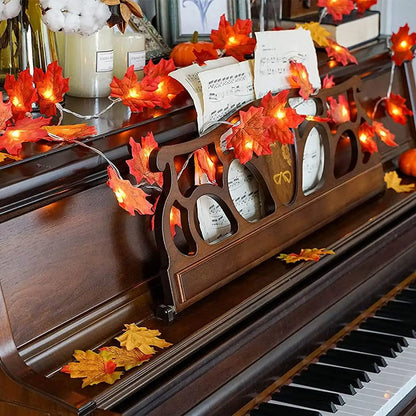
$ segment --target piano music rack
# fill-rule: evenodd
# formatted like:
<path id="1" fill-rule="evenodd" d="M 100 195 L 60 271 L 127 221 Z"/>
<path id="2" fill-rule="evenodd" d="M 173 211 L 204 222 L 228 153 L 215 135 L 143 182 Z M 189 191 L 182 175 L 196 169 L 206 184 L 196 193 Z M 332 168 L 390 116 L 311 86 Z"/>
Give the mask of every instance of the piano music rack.
<path id="1" fill-rule="evenodd" d="M 358 127 L 364 121 L 371 122 L 359 100 L 361 79 L 356 76 L 332 88 L 320 90 L 318 94 L 311 97 L 317 108 L 317 116 L 326 117 L 327 97 L 347 96 L 351 113 L 351 120 L 334 126 L 325 121 L 306 120 L 294 131 L 295 145 L 290 145 L 290 151 L 279 143 L 273 146 L 273 155 L 255 157 L 241 169 L 249 176 L 253 176 L 258 185 L 261 213 L 253 221 L 240 215 L 229 187 L 230 168 L 235 160 L 233 151 L 225 151 L 222 141 L 230 126 L 222 125 L 197 139 L 183 143 L 163 146 L 154 157 L 153 161 L 158 170 L 164 172 L 164 187 L 155 213 L 155 230 L 157 242 L 162 254 L 162 281 L 164 286 L 165 304 L 160 306 L 160 315 L 170 320 L 174 315 L 247 271 L 357 205 L 383 190 L 384 186 L 382 165 L 378 154 L 361 153 L 358 137 Z M 303 164 L 306 143 L 313 128 L 319 132 L 323 147 L 324 164 L 322 174 L 318 182 L 306 192 L 302 186 Z M 199 199 L 207 196 L 216 202 L 211 206 L 228 218 L 229 226 L 226 234 L 214 241 L 207 241 L 198 219 Z M 194 151 L 206 147 L 217 166 L 217 183 L 194 184 L 194 172 L 191 157 Z M 181 228 L 174 236 L 171 230 L 170 219 L 173 206 L 180 211 Z M 295 180 L 286 180 L 281 176 L 284 172 Z M 235 114 L 227 120 L 234 121 L 239 115 Z"/>

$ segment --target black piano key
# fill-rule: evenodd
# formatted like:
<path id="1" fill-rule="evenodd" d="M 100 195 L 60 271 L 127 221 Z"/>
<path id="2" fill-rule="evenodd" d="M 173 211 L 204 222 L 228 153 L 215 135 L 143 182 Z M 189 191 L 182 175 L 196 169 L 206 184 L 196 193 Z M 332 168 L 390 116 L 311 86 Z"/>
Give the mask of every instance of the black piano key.
<path id="1" fill-rule="evenodd" d="M 403 308 L 398 308 L 394 306 L 388 304 L 377 311 L 375 315 L 392 319 L 401 320 L 412 325 L 412 326 L 416 328 L 416 310 L 411 311 L 407 309 Z"/>
<path id="2" fill-rule="evenodd" d="M 344 405 L 345 402 L 341 395 L 337 393 L 333 393 L 324 391 L 290 385 L 286 385 L 281 388 L 279 393 L 274 393 L 279 394 L 281 393 L 287 396 L 293 395 L 294 396 L 302 395 L 302 397 L 306 397 L 310 399 L 315 399 L 319 401 L 331 402 L 338 405 Z"/>
<path id="3" fill-rule="evenodd" d="M 391 347 L 394 351 L 399 352 L 403 352 L 402 346 L 407 348 L 408 342 L 404 337 L 393 335 L 387 334 L 383 334 L 360 330 L 362 331 L 353 331 L 349 334 L 351 338 L 356 339 L 368 342 L 379 343 Z M 359 327 L 363 329 L 363 327 Z"/>
<path id="4" fill-rule="evenodd" d="M 369 318 L 359 326 L 364 329 L 366 329 L 383 332 L 391 334 L 399 335 L 414 338 L 416 338 L 416 332 L 412 325 L 400 321 L 378 318 Z"/>
<path id="5" fill-rule="evenodd" d="M 308 367 L 308 371 L 316 372 L 316 374 L 330 374 L 334 376 L 338 376 L 346 379 L 357 380 L 364 382 L 369 382 L 370 380 L 368 375 L 365 371 L 343 368 L 337 367 L 321 364 L 312 364 Z M 357 387 L 359 386 L 354 386 Z"/>
<path id="6" fill-rule="evenodd" d="M 403 291 L 396 295 L 395 299 L 397 300 L 409 302 L 415 304 L 416 304 L 416 290 L 403 290 Z"/>
<path id="7" fill-rule="evenodd" d="M 330 391 L 352 395 L 356 394 L 354 386 L 350 383 L 345 381 L 339 380 L 330 379 L 320 376 L 312 375 L 307 370 L 298 375 L 293 378 L 293 383 L 306 386 L 315 387 Z"/>
<path id="8" fill-rule="evenodd" d="M 321 356 L 319 361 L 325 363 L 363 370 L 374 373 L 380 373 L 380 365 L 377 363 L 382 360 L 381 364 L 385 367 L 387 365 L 383 357 L 367 354 L 340 350 L 336 349 L 332 349 L 327 351 L 325 355 Z"/>
<path id="9" fill-rule="evenodd" d="M 379 355 L 392 358 L 398 357 L 394 350 L 390 347 L 384 345 L 374 344 L 357 340 L 352 339 L 346 336 L 343 340 L 337 343 L 337 347 L 349 350 L 357 351 Z"/>
<path id="10" fill-rule="evenodd" d="M 292 407 L 279 404 L 267 403 L 261 403 L 258 408 L 251 411 L 250 414 L 252 416 L 322 416 L 322 414 L 318 411 L 311 410 Z"/>
<path id="11" fill-rule="evenodd" d="M 288 403 L 313 409 L 326 411 L 331 413 L 335 413 L 337 409 L 334 403 L 328 398 L 324 399 L 322 394 L 310 394 L 309 391 L 321 393 L 316 390 L 310 390 L 298 387 L 284 386 L 280 391 L 272 395 L 272 399 L 276 401 Z"/>

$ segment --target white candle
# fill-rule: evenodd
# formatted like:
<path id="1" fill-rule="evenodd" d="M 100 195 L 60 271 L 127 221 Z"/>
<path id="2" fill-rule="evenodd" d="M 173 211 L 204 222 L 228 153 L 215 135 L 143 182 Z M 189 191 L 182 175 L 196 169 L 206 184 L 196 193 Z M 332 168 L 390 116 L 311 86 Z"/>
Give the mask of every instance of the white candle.
<path id="1" fill-rule="evenodd" d="M 89 36 L 82 36 L 78 34 L 67 34 L 65 41 L 65 58 L 64 73 L 65 77 L 70 77 L 68 94 L 73 96 L 82 97 L 102 97 L 107 96 L 111 93 L 110 85 L 113 75 L 113 38 L 111 29 L 106 26 L 97 32 Z"/>
<path id="2" fill-rule="evenodd" d="M 138 78 L 141 79 L 143 75 L 143 71 L 142 70 L 146 63 L 145 40 L 145 36 L 142 34 L 134 32 L 127 32 L 123 34 L 119 33 L 114 33 L 114 68 L 113 72 L 114 76 L 120 79 L 123 77 L 128 67 L 133 65 Z"/>

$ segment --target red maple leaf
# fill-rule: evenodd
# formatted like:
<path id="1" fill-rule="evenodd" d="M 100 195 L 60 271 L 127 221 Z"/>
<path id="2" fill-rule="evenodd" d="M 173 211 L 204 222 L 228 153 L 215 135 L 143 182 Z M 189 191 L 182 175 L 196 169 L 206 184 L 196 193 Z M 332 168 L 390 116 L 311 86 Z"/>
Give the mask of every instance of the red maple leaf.
<path id="1" fill-rule="evenodd" d="M 350 120 L 350 110 L 348 101 L 345 95 L 338 95 L 338 101 L 333 97 L 328 97 L 327 100 L 330 106 L 329 114 L 333 122 L 340 124 L 346 122 Z"/>
<path id="2" fill-rule="evenodd" d="M 168 60 L 164 59 L 162 59 L 156 64 L 154 64 L 152 60 L 149 61 L 147 65 L 143 68 L 143 71 L 145 75 L 153 78 L 157 78 L 158 76 L 162 77 L 164 76 L 168 76 L 170 72 L 175 71 L 176 67 L 172 58 Z"/>
<path id="3" fill-rule="evenodd" d="M 390 40 L 392 45 L 391 44 L 391 49 L 393 53 L 392 59 L 397 66 L 400 66 L 404 61 L 413 59 L 413 53 L 412 49 L 416 42 L 416 33 L 409 34 L 409 27 L 407 23 L 404 26 L 400 27 L 397 33 L 393 33 Z"/>
<path id="4" fill-rule="evenodd" d="M 237 19 L 236 23 L 232 26 L 223 14 L 220 19 L 218 30 L 213 29 L 210 36 L 215 49 L 223 49 L 226 55 L 235 57 L 237 60 L 242 61 L 245 59 L 245 55 L 249 55 L 253 53 L 256 43 L 255 39 L 250 37 L 252 29 L 252 21 L 249 19 L 243 20 Z"/>
<path id="5" fill-rule="evenodd" d="M 113 191 L 120 206 L 132 215 L 134 216 L 136 211 L 141 215 L 153 215 L 152 205 L 146 198 L 148 195 L 141 189 L 134 186 L 127 180 L 120 179 L 115 170 L 110 165 L 107 170 L 109 179 L 107 184 Z"/>
<path id="6" fill-rule="evenodd" d="M 383 124 L 379 122 L 373 121 L 373 125 L 376 133 L 378 135 L 382 142 L 384 142 L 386 145 L 394 147 L 399 145 L 395 142 L 395 135 L 392 133 L 386 128 L 385 128 Z"/>
<path id="7" fill-rule="evenodd" d="M 6 74 L 6 79 L 4 85 L 4 87 L 9 96 L 9 99 L 12 105 L 12 112 L 15 119 L 24 118 L 26 113 L 32 111 L 32 105 L 37 99 L 37 94 L 36 90 L 33 86 L 33 79 L 29 71 L 29 67 L 25 70 L 20 72 L 17 79 L 13 76 Z"/>
<path id="8" fill-rule="evenodd" d="M 318 0 L 318 7 L 325 7 L 328 13 L 332 16 L 334 20 L 342 20 L 343 15 L 349 15 L 354 8 L 354 4 L 352 0 Z"/>
<path id="9" fill-rule="evenodd" d="M 176 227 L 177 225 L 180 229 L 181 227 L 181 214 L 179 209 L 174 206 L 172 206 L 170 213 L 170 228 L 172 237 L 174 237 L 176 234 Z"/>
<path id="10" fill-rule="evenodd" d="M 141 144 L 137 143 L 131 136 L 129 143 L 132 150 L 132 159 L 126 161 L 129 167 L 129 171 L 136 179 L 137 183 L 139 183 L 143 180 L 150 184 L 156 184 L 162 187 L 163 183 L 163 176 L 162 172 L 151 172 L 149 165 L 149 158 L 152 151 L 158 148 L 158 145 L 154 138 L 153 134 L 150 131 L 146 136 L 141 138 Z"/>
<path id="11" fill-rule="evenodd" d="M 301 63 L 296 62 L 291 60 L 290 65 L 290 74 L 288 77 L 289 84 L 294 88 L 299 88 L 299 93 L 301 97 L 307 100 L 314 90 L 312 85 L 309 80 L 309 76 L 306 67 Z"/>
<path id="12" fill-rule="evenodd" d="M 38 93 L 40 112 L 48 116 L 56 115 L 57 110 L 55 104 L 61 102 L 65 93 L 69 90 L 69 78 L 63 78 L 62 72 L 62 67 L 60 67 L 56 61 L 55 61 L 48 65 L 46 73 L 45 74 L 41 68 L 34 68 L 34 72 L 33 79 Z"/>
<path id="13" fill-rule="evenodd" d="M 157 106 L 161 106 L 162 102 L 159 96 L 154 92 L 157 90 L 159 82 L 159 78 L 146 77 L 140 82 L 138 82 L 137 76 L 134 71 L 134 66 L 132 65 L 127 70 L 122 80 L 115 77 L 110 85 L 111 89 L 111 96 L 114 97 L 121 98 L 124 105 L 128 106 L 133 112 L 141 112 L 145 107 L 152 108 Z"/>
<path id="14" fill-rule="evenodd" d="M 195 151 L 196 164 L 197 163 L 198 164 L 201 171 L 206 174 L 210 182 L 215 182 L 216 180 L 216 166 L 214 162 L 212 161 L 206 148 L 205 147 Z"/>
<path id="15" fill-rule="evenodd" d="M 328 55 L 328 57 L 332 57 L 334 58 L 336 62 L 340 63 L 344 66 L 349 64 L 347 63 L 353 63 L 358 64 L 357 59 L 350 53 L 348 49 L 340 45 L 334 41 L 329 38 L 328 39 L 329 46 L 325 48 L 326 51 Z"/>
<path id="16" fill-rule="evenodd" d="M 10 101 L 6 102 L 7 103 L 3 102 L 3 95 L 1 91 L 0 94 L 0 130 L 2 130 L 6 128 L 7 121 L 12 117 L 12 112 L 11 107 L 12 105 Z"/>
<path id="17" fill-rule="evenodd" d="M 333 80 L 333 76 L 330 76 L 326 75 L 322 83 L 322 88 L 333 88 L 331 87 L 335 86 L 335 82 Z"/>
<path id="18" fill-rule="evenodd" d="M 218 58 L 218 54 L 217 53 L 210 50 L 206 50 L 202 49 L 199 52 L 197 49 L 193 49 L 193 54 L 195 55 L 197 64 L 200 66 L 206 65 L 205 61 L 210 60 L 216 59 Z"/>
<path id="19" fill-rule="evenodd" d="M 0 149 L 4 148 L 12 155 L 17 155 L 20 151 L 24 142 L 36 142 L 47 137 L 47 131 L 41 127 L 48 125 L 51 119 L 52 118 L 45 118 L 41 117 L 34 119 L 27 117 L 17 120 L 15 126 L 9 126 L 0 138 Z"/>
<path id="20" fill-rule="evenodd" d="M 43 128 L 47 131 L 49 140 L 63 140 L 70 143 L 80 138 L 96 135 L 97 131 L 95 126 L 89 126 L 84 123 L 79 124 L 69 125 L 50 126 L 46 126 Z M 60 137 L 60 139 L 55 138 L 49 135 L 50 134 Z"/>
<path id="21" fill-rule="evenodd" d="M 406 117 L 407 115 L 411 116 L 414 113 L 406 107 L 405 103 L 406 99 L 402 97 L 398 94 L 391 93 L 389 98 L 384 101 L 385 107 L 387 112 L 394 121 L 399 123 L 405 125 L 407 120 Z"/>
<path id="22" fill-rule="evenodd" d="M 361 145 L 362 151 L 365 151 L 370 153 L 371 154 L 378 150 L 377 145 L 374 139 L 376 133 L 374 127 L 370 125 L 366 122 L 364 122 L 359 126 L 358 133 L 358 137 Z"/>
<path id="23" fill-rule="evenodd" d="M 298 127 L 304 120 L 306 116 L 297 114 L 296 110 L 287 106 L 287 98 L 290 90 L 284 90 L 273 96 L 270 92 L 262 98 L 261 105 L 264 109 L 264 113 L 265 115 L 273 118 L 274 122 L 268 131 L 271 137 L 272 143 L 278 141 L 284 144 L 294 144 L 294 134 L 290 129 Z"/>
<path id="24" fill-rule="evenodd" d="M 257 107 L 251 106 L 247 112 L 239 111 L 240 123 L 238 126 L 232 127 L 232 133 L 226 137 L 227 149 L 234 148 L 235 157 L 239 159 L 240 163 L 244 164 L 253 158 L 253 152 L 259 156 L 262 155 L 271 154 L 271 136 L 265 133 L 275 121 L 270 117 L 264 116 L 264 111 L 263 107 Z"/>
<path id="25" fill-rule="evenodd" d="M 358 13 L 363 13 L 372 6 L 376 4 L 377 2 L 377 0 L 354 0 L 354 2 L 356 5 Z"/>

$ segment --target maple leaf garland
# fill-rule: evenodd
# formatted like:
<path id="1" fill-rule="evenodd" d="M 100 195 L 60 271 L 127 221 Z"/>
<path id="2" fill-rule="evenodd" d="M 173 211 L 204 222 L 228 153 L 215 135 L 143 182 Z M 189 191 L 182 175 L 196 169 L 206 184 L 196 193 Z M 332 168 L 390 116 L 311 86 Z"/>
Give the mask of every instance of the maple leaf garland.
<path id="1" fill-rule="evenodd" d="M 290 90 L 284 90 L 273 96 L 270 92 L 262 98 L 261 105 L 264 109 L 265 116 L 273 117 L 274 122 L 267 132 L 272 138 L 272 142 L 277 141 L 281 142 L 283 144 L 294 144 L 294 133 L 289 129 L 296 128 L 304 121 L 306 116 L 297 114 L 296 110 L 287 106 L 287 98 Z"/>
<path id="2" fill-rule="evenodd" d="M 299 95 L 306 100 L 307 100 L 314 90 L 312 85 L 310 82 L 308 73 L 305 66 L 301 63 L 295 62 L 296 61 L 291 61 L 289 66 L 290 74 L 287 78 L 290 85 L 294 88 L 299 88 Z"/>
<path id="3" fill-rule="evenodd" d="M 366 121 L 359 126 L 358 132 L 358 136 L 362 150 L 370 153 L 371 154 L 378 150 L 377 145 L 374 139 L 375 135 L 376 135 L 375 128 L 367 123 Z"/>
<path id="4" fill-rule="evenodd" d="M 48 135 L 50 134 L 56 136 L 65 141 L 70 143 L 77 139 L 98 134 L 95 126 L 90 126 L 84 123 L 79 124 L 69 125 L 49 126 L 42 127 L 47 131 Z M 45 137 L 45 139 L 50 140 L 58 140 L 50 136 L 49 137 Z"/>
<path id="5" fill-rule="evenodd" d="M 400 27 L 397 33 L 393 33 L 390 40 L 392 45 L 391 46 L 391 50 L 393 53 L 392 59 L 397 66 L 400 66 L 404 61 L 413 59 L 413 52 L 412 48 L 416 43 L 416 33 L 409 34 L 409 27 L 407 23 L 404 26 Z"/>
<path id="6" fill-rule="evenodd" d="M 376 4 L 377 2 L 377 0 L 354 0 L 354 2 L 357 8 L 358 13 L 362 14 L 363 13 L 372 6 Z"/>
<path id="7" fill-rule="evenodd" d="M 7 121 L 13 116 L 11 108 L 12 105 L 10 101 L 6 103 L 3 102 L 3 94 L 4 93 L 0 92 L 0 130 L 6 129 Z"/>
<path id="8" fill-rule="evenodd" d="M 210 37 L 213 43 L 214 48 L 224 50 L 226 55 L 235 57 L 237 60 L 242 61 L 245 59 L 245 55 L 249 55 L 253 53 L 256 43 L 255 39 L 250 37 L 252 29 L 252 22 L 249 18 L 244 20 L 237 19 L 236 23 L 232 26 L 223 13 L 220 19 L 218 30 L 212 29 Z"/>
<path id="9" fill-rule="evenodd" d="M 48 65 L 46 73 L 45 74 L 41 68 L 34 68 L 33 80 L 37 90 L 40 112 L 48 116 L 55 115 L 57 111 L 56 104 L 62 101 L 64 95 L 69 89 L 69 78 L 63 78 L 63 71 L 56 61 L 55 61 Z"/>
<path id="10" fill-rule="evenodd" d="M 344 123 L 350 120 L 350 115 L 349 104 L 347 98 L 343 94 L 338 96 L 338 101 L 333 97 L 328 97 L 327 100 L 329 104 L 330 108 L 329 113 L 331 118 L 334 123 L 339 124 Z"/>
<path id="11" fill-rule="evenodd" d="M 400 95 L 391 93 L 389 97 L 383 101 L 387 112 L 392 119 L 396 122 L 405 125 L 407 121 L 406 117 L 407 115 L 412 116 L 413 112 L 406 107 L 405 102 L 406 100 L 402 97 Z"/>
<path id="12" fill-rule="evenodd" d="M 232 127 L 232 133 L 226 137 L 227 149 L 233 148 L 234 150 L 235 157 L 239 159 L 240 163 L 244 164 L 253 158 L 253 153 L 259 156 L 273 153 L 270 147 L 272 142 L 270 134 L 264 134 L 275 122 L 273 118 L 265 116 L 263 107 L 257 107 L 251 106 L 247 112 L 241 111 L 239 112 L 240 120 L 240 125 Z"/>
<path id="13" fill-rule="evenodd" d="M 336 42 L 331 39 L 328 39 L 328 45 L 325 49 L 329 57 L 335 59 L 336 62 L 340 63 L 344 66 L 350 63 L 358 64 L 357 58 L 350 53 L 348 49 L 340 45 Z"/>
<path id="14" fill-rule="evenodd" d="M 332 16 L 334 20 L 342 20 L 343 15 L 349 15 L 354 8 L 354 4 L 352 0 L 336 0 L 338 1 L 330 0 L 318 0 L 318 7 L 322 7 L 326 8 L 328 14 Z"/>

